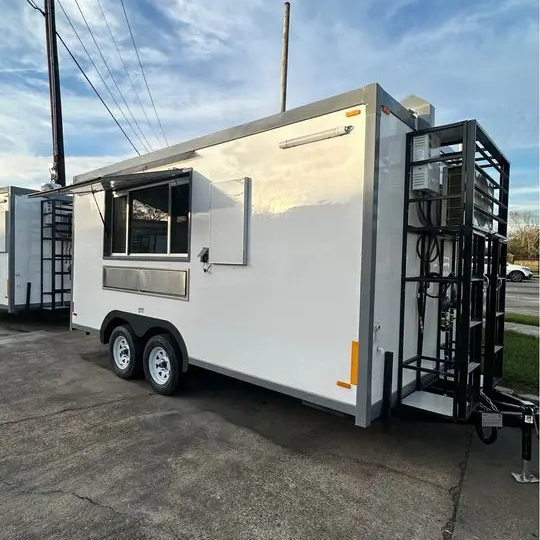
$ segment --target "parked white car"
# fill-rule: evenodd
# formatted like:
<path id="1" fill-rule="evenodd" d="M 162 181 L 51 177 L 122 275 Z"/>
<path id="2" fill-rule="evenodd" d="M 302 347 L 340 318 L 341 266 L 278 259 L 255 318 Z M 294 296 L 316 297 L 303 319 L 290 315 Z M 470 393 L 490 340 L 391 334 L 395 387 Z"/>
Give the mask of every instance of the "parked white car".
<path id="1" fill-rule="evenodd" d="M 516 282 L 520 282 L 524 279 L 532 279 L 533 273 L 529 268 L 524 266 L 507 263 L 506 273 L 508 281 Z"/>

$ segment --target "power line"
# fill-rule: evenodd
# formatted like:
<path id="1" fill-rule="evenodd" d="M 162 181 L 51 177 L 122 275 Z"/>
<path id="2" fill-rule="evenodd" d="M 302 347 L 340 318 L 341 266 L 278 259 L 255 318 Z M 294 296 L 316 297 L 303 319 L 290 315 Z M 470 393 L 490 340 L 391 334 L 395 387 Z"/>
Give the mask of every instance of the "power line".
<path id="1" fill-rule="evenodd" d="M 60 34 L 56 31 L 56 35 L 61 42 L 68 53 L 78 68 L 81 72 L 85 79 L 102 103 L 116 124 L 135 151 L 140 157 L 140 153 L 118 121 L 93 84 L 86 74 L 84 70 L 63 39 Z M 45 12 L 41 9 L 31 0 L 26 0 L 29 5 L 34 9 L 40 12 L 44 17 L 46 16 Z"/>
<path id="2" fill-rule="evenodd" d="M 95 70 L 116 106 L 131 129 L 146 152 L 148 148 L 143 141 L 125 114 L 97 66 L 91 56 L 78 32 L 63 6 L 60 0 L 56 0 L 72 29 Z"/>
<path id="3" fill-rule="evenodd" d="M 135 124 L 139 130 L 147 145 L 152 151 L 152 147 L 148 141 L 134 115 L 117 83 L 115 78 L 109 66 L 93 33 L 81 8 L 78 0 L 74 0 L 83 20 L 86 27 L 107 70 L 115 86 Z"/>
<path id="4" fill-rule="evenodd" d="M 27 3 L 34 9 L 38 11 L 44 16 L 46 15 L 44 11 L 40 8 L 31 0 L 26 0 Z"/>
<path id="5" fill-rule="evenodd" d="M 120 0 L 131 38 L 136 54 L 141 71 L 152 105 L 157 119 L 162 133 L 167 146 L 169 145 L 168 141 L 165 134 L 161 121 L 158 115 L 157 111 L 148 83 L 142 64 L 136 44 L 134 38 L 132 30 L 127 14 L 123 0 Z"/>
<path id="6" fill-rule="evenodd" d="M 110 26 L 106 15 L 102 6 L 101 0 L 96 0 L 106 25 L 117 52 L 125 71 L 134 93 L 136 97 L 141 110 L 143 113 L 149 126 L 157 140 L 159 141 L 159 137 L 155 129 L 150 120 L 145 108 L 142 103 L 140 98 L 125 62 L 121 53 L 117 42 L 114 36 Z"/>
<path id="7" fill-rule="evenodd" d="M 131 145 L 139 156 L 141 155 L 140 153 L 129 137 L 116 118 L 95 87 L 86 74 L 84 70 L 63 39 L 57 31 L 56 33 L 57 37 L 61 42 L 72 59 L 79 69 L 86 80 L 109 113 L 110 115 Z"/>

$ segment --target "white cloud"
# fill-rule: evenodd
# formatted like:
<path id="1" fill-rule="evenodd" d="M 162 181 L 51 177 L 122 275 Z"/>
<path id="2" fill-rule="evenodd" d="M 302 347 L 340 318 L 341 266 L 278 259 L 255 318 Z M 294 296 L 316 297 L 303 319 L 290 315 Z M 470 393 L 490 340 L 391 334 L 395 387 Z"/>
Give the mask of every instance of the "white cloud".
<path id="1" fill-rule="evenodd" d="M 22 187 L 39 189 L 40 185 L 49 181 L 48 170 L 52 163 L 51 158 L 42 156 L 36 156 L 25 154 L 0 154 L 0 186 L 11 185 Z M 96 167 L 104 166 L 119 158 L 122 159 L 128 156 L 109 156 L 105 155 L 100 157 L 90 156 L 71 156 L 66 158 L 66 169 L 70 171 L 73 176 L 87 171 Z"/>
<path id="2" fill-rule="evenodd" d="M 538 214 L 540 213 L 540 202 L 524 202 L 517 204 L 509 206 L 509 210 L 512 211 L 526 212 L 530 212 Z"/>
<path id="3" fill-rule="evenodd" d="M 538 186 L 522 186 L 520 187 L 513 187 L 511 191 L 513 195 L 523 195 L 536 194 L 540 193 L 540 187 Z"/>
<path id="4" fill-rule="evenodd" d="M 445 12 L 437 22 L 432 14 L 442 6 L 429 6 L 419 0 L 395 0 L 384 10 L 376 0 L 331 2 L 297 0 L 292 4 L 289 101 L 291 107 L 377 81 L 398 99 L 415 92 L 436 104 L 438 123 L 476 117 L 506 154 L 519 156 L 538 147 L 538 33 L 537 6 L 535 0 L 502 0 L 495 4 L 479 0 Z M 282 0 L 245 0 L 240 4 L 232 0 L 162 0 L 137 11 L 137 2 L 126 3 L 153 96 L 170 143 L 203 134 L 276 112 L 279 105 L 279 68 Z M 0 147 L 2 179 L 15 178 L 20 182 L 34 182 L 39 175 L 35 167 L 47 167 L 50 135 L 43 24 L 42 16 L 22 1 L 6 4 L 0 22 Z M 79 156 L 67 162 L 70 177 L 82 166 L 92 169 L 133 152 L 60 46 L 61 56 L 66 144 L 67 153 Z M 159 146 L 160 134 L 118 1 L 100 0 L 145 111 L 144 115 L 114 46 L 96 0 L 78 0 L 137 121 L 154 147 Z M 109 97 L 58 6 L 58 28 L 109 104 Z M 538 179 L 537 164 L 517 162 L 519 181 L 513 200 L 521 202 L 523 196 L 532 195 Z M 73 0 L 61 0 L 102 74 L 106 71 Z M 11 173 L 6 169 L 22 161 L 28 164 Z M 411 22 L 406 29 L 401 21 L 408 15 Z M 147 116 L 152 120 L 155 133 L 148 127 Z M 134 142 L 141 146 L 127 125 Z"/>

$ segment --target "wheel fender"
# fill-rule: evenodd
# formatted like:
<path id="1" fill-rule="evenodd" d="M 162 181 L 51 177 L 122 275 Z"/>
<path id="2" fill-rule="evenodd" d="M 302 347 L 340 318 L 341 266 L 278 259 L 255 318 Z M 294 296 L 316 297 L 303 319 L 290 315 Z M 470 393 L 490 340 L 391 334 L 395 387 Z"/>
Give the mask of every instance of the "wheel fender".
<path id="1" fill-rule="evenodd" d="M 174 337 L 182 355 L 183 362 L 182 368 L 183 372 L 187 371 L 189 358 L 186 344 L 179 330 L 169 321 L 132 313 L 115 310 L 108 313 L 102 323 L 100 330 L 100 341 L 105 344 L 108 340 L 107 335 L 111 333 L 108 331 L 110 324 L 113 320 L 117 319 L 126 321 L 132 328 L 137 337 L 142 338 L 148 331 L 156 329 L 162 329 L 168 332 Z"/>

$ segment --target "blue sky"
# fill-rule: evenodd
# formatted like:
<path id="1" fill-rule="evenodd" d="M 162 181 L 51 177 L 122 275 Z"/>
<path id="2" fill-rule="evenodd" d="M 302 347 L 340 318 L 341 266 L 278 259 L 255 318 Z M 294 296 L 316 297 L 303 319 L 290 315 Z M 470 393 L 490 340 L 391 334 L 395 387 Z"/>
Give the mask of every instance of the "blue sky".
<path id="1" fill-rule="evenodd" d="M 476 117 L 512 161 L 511 207 L 537 211 L 539 198 L 538 121 L 539 113 L 538 0 L 292 0 L 289 95 L 289 108 L 377 81 L 398 100 L 414 92 L 436 105 L 437 124 Z M 271 114 L 279 109 L 279 77 L 282 13 L 282 0 L 125 0 L 152 94 L 170 144 Z M 45 181 L 51 158 L 49 106 L 42 17 L 23 0 L 0 0 L 2 11 L 0 23 L 0 183 L 34 187 Z M 135 154 L 60 46 L 67 172 L 71 176 Z M 78 0 L 131 109 L 153 149 L 163 145 L 129 37 L 119 0 L 101 0 L 124 60 L 152 125 L 147 122 L 114 46 L 96 0 Z M 114 105 L 57 5 L 57 27 L 108 103 Z M 74 1 L 61 0 L 101 72 L 107 74 Z M 126 125 L 136 146 L 142 146 Z M 109 84 L 120 103 L 115 87 Z"/>

